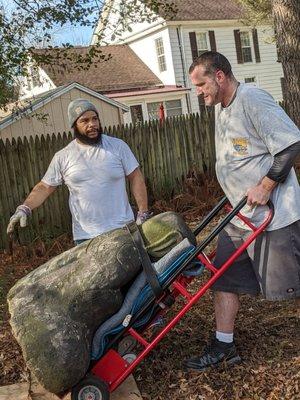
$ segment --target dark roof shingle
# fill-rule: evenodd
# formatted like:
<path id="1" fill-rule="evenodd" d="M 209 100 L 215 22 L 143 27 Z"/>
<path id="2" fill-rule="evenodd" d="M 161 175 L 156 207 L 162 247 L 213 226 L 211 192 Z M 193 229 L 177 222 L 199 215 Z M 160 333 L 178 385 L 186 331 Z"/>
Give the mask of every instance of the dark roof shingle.
<path id="1" fill-rule="evenodd" d="M 243 8 L 233 0 L 199 0 L 195 1 L 189 0 L 181 1 L 183 0 L 169 0 L 165 2 L 171 7 L 172 11 L 167 13 L 165 10 L 161 9 L 160 16 L 168 20 L 181 21 L 208 20 L 216 20 L 239 19 L 243 17 Z"/>
<path id="2" fill-rule="evenodd" d="M 161 86 L 163 85 L 156 75 L 151 71 L 127 45 L 112 45 L 101 47 L 102 55 L 109 59 L 105 61 L 98 56 L 95 56 L 91 65 L 87 70 L 78 70 L 74 61 L 69 60 L 65 60 L 62 67 L 62 62 L 57 62 L 57 64 L 40 64 L 56 86 L 65 85 L 75 81 L 85 86 L 98 92 L 107 92 Z M 68 55 L 76 54 L 83 57 L 87 55 L 89 47 L 76 47 L 67 50 Z M 37 53 L 45 52 L 47 54 L 51 50 L 37 50 Z"/>

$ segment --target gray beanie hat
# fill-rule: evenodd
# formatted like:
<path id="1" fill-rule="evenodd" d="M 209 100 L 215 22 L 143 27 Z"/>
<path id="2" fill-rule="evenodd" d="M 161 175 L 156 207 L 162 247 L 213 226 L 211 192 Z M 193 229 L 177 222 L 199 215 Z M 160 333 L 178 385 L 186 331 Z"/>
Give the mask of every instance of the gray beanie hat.
<path id="1" fill-rule="evenodd" d="M 98 112 L 96 108 L 92 103 L 87 100 L 83 99 L 75 99 L 69 104 L 68 109 L 68 116 L 69 124 L 70 128 L 72 128 L 74 124 L 81 115 L 87 111 L 93 111 L 99 116 Z"/>

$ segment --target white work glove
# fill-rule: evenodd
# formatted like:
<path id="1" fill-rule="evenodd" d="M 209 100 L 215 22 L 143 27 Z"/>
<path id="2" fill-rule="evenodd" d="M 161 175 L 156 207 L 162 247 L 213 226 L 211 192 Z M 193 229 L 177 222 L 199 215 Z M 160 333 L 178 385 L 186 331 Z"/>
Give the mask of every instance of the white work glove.
<path id="1" fill-rule="evenodd" d="M 27 218 L 32 215 L 31 214 L 31 210 L 28 206 L 24 205 L 19 205 L 21 206 L 18 206 L 15 212 L 10 219 L 9 223 L 7 227 L 7 234 L 9 234 L 13 233 L 16 224 L 20 223 L 21 228 L 22 227 L 26 227 L 27 225 Z"/>
<path id="2" fill-rule="evenodd" d="M 139 225 L 143 224 L 145 221 L 152 217 L 153 213 L 149 211 L 145 211 L 141 212 L 138 212 L 136 220 L 136 224 Z"/>

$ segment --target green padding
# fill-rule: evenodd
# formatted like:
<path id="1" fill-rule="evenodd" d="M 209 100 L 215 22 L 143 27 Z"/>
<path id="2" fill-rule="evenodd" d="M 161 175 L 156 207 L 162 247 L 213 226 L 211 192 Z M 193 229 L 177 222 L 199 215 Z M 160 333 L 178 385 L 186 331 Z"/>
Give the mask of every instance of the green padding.
<path id="1" fill-rule="evenodd" d="M 162 257 L 184 238 L 188 238 L 192 244 L 196 244 L 195 237 L 182 218 L 178 214 L 171 212 L 167 212 L 158 215 L 150 219 L 141 225 L 140 229 L 148 252 L 153 257 L 158 258 Z"/>

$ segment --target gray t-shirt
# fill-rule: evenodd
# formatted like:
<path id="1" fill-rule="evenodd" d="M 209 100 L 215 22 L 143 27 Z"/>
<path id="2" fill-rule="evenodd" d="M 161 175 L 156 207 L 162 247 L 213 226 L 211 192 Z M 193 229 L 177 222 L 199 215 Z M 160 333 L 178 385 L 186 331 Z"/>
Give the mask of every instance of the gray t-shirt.
<path id="1" fill-rule="evenodd" d="M 88 239 L 110 230 L 122 227 L 135 218 L 127 198 L 125 177 L 135 170 L 139 165 L 136 159 L 127 144 L 120 139 L 102 135 L 102 144 L 98 146 L 81 145 L 75 140 L 55 154 L 42 181 L 51 186 L 58 186 L 64 182 L 68 187 L 70 194 L 69 205 L 72 217 L 73 240 Z"/>
<path id="2" fill-rule="evenodd" d="M 268 93 L 263 90 L 244 84 L 240 84 L 237 90 L 236 97 L 228 107 L 224 108 L 219 104 L 216 108 L 216 130 L 215 134 L 216 150 L 216 171 L 219 182 L 222 188 L 232 205 L 236 205 L 245 195 L 248 189 L 257 185 L 267 173 L 272 165 L 275 155 L 296 142 L 300 141 L 300 131 Z M 292 169 L 284 183 L 280 183 L 272 192 L 271 199 L 274 203 L 275 213 L 274 218 L 267 230 L 275 230 L 286 226 L 300 219 L 300 187 L 294 169 Z M 252 223 L 259 225 L 266 216 L 267 206 L 255 207 L 252 211 L 246 205 L 241 212 L 251 219 Z M 232 223 L 247 230 L 246 225 L 235 219 Z"/>

